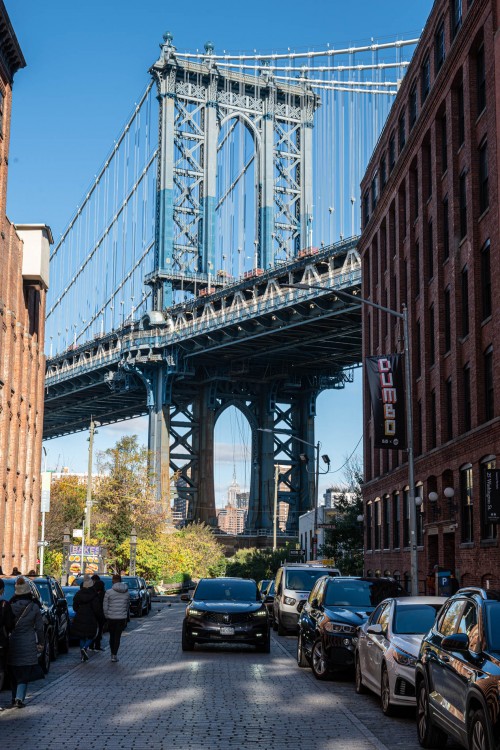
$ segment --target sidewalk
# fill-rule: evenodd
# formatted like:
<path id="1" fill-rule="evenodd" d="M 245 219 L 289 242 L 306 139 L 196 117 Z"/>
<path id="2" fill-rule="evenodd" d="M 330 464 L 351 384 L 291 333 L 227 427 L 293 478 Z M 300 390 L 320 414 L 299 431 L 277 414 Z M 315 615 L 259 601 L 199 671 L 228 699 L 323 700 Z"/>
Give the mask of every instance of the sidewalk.
<path id="1" fill-rule="evenodd" d="M 288 750 L 299 742 L 313 750 L 387 750 L 385 746 L 334 696 L 296 667 L 289 654 L 273 640 L 271 655 L 257 653 L 249 647 L 245 649 L 209 647 L 186 654 L 181 651 L 180 636 L 184 606 L 177 604 L 163 610 L 136 630 L 124 635 L 117 665 L 111 663 L 109 651 L 93 654 L 88 664 L 80 664 L 29 699 L 27 708 L 4 711 L 0 715 L 0 745 L 7 750 L 163 750 L 243 750 L 254 747 Z"/>

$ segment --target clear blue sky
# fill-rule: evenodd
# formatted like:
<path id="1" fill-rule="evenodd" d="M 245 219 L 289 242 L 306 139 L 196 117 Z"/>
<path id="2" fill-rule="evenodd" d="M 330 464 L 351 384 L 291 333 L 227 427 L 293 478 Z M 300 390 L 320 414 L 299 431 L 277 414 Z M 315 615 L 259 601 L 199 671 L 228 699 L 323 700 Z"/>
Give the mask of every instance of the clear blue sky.
<path id="1" fill-rule="evenodd" d="M 419 36 L 433 1 L 369 0 L 319 0 L 308 4 L 294 0 L 285 4 L 260 0 L 246 4 L 219 0 L 215 2 L 167 3 L 163 0 L 87 0 L 83 3 L 60 0 L 4 0 L 28 65 L 15 78 L 8 193 L 8 215 L 12 221 L 22 223 L 44 222 L 51 226 L 55 237 L 59 237 L 110 148 L 148 79 L 148 69 L 158 56 L 158 46 L 165 31 L 171 30 L 179 51 L 202 49 L 206 40 L 212 40 L 218 50 L 266 52 L 354 44 Z M 361 377 L 358 373 L 355 384 L 342 391 L 321 395 L 318 405 L 317 437 L 337 468 L 354 449 L 362 433 L 361 404 Z M 244 430 L 230 413 L 217 428 L 216 491 L 220 502 L 232 477 L 234 463 L 238 481 L 244 486 L 248 465 L 238 457 L 246 452 L 240 446 Z M 87 435 L 80 434 L 46 443 L 48 469 L 64 463 L 76 471 L 86 471 Z M 97 450 L 110 446 L 125 430 L 139 433 L 145 442 L 145 420 L 100 429 L 96 441 Z M 338 473 L 330 478 L 341 480 Z"/>

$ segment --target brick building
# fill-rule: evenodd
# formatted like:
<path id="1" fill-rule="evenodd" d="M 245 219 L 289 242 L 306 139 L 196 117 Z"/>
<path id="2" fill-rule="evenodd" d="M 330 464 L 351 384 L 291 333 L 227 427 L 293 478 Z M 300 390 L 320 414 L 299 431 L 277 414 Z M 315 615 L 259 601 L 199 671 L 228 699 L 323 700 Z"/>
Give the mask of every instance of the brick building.
<path id="1" fill-rule="evenodd" d="M 40 476 L 43 412 L 43 391 L 45 360 L 43 352 L 44 340 L 45 299 L 48 280 L 49 245 L 52 240 L 49 228 L 42 225 L 13 225 L 6 216 L 6 193 L 13 77 L 25 62 L 3 2 L 0 0 L 0 252 L 1 262 L 0 285 L 0 542 L 1 564 L 5 573 L 10 573 L 14 565 L 24 572 L 36 566 L 40 500 Z"/>
<path id="2" fill-rule="evenodd" d="M 363 231 L 360 244 L 363 267 L 363 296 L 398 311 L 407 303 L 410 327 L 415 455 L 416 492 L 423 502 L 417 509 L 417 527 L 420 591 L 424 590 L 426 572 L 436 564 L 455 571 L 462 584 L 481 584 L 500 587 L 500 560 L 497 525 L 488 522 L 485 507 L 484 469 L 496 467 L 496 456 L 500 454 L 500 310 L 493 301 L 500 298 L 500 247 L 498 203 L 498 175 L 500 46 L 498 40 L 500 0 L 436 0 L 361 185 Z M 364 404 L 365 483 L 363 489 L 365 524 L 365 571 L 395 574 L 403 580 L 410 576 L 408 474 L 407 453 L 373 447 L 374 429 L 368 390 L 365 383 Z M 363 310 L 363 356 L 402 352 L 402 333 L 399 319 L 367 306 Z"/>

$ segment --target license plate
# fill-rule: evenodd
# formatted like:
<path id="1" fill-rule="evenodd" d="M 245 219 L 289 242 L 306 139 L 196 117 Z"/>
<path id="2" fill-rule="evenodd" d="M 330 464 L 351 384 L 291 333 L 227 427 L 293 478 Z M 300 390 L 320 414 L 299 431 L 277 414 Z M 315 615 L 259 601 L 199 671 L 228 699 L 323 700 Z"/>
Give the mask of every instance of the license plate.
<path id="1" fill-rule="evenodd" d="M 220 634 L 223 635 L 234 635 L 235 630 L 234 627 L 221 627 L 220 630 Z"/>

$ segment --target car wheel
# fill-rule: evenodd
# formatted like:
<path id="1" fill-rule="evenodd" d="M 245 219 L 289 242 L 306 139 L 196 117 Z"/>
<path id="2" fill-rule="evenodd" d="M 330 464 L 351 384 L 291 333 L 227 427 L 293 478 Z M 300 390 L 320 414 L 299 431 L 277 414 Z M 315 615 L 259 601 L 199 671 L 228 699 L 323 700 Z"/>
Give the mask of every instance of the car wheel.
<path id="1" fill-rule="evenodd" d="M 321 680 L 325 680 L 329 679 L 331 673 L 327 665 L 327 661 L 326 656 L 321 638 L 318 638 L 313 645 L 311 653 L 311 668 L 316 679 Z"/>
<path id="2" fill-rule="evenodd" d="M 59 655 L 58 636 L 56 631 L 50 639 L 50 657 L 51 661 L 55 661 Z"/>
<path id="3" fill-rule="evenodd" d="M 488 740 L 488 727 L 485 715 L 482 710 L 476 710 L 472 716 L 469 734 L 469 746 L 470 750 L 485 750 L 489 747 Z"/>
<path id="4" fill-rule="evenodd" d="M 355 689 L 357 694 L 365 694 L 368 692 L 362 681 L 362 675 L 359 654 L 357 654 L 355 661 Z"/>
<path id="5" fill-rule="evenodd" d="M 191 638 L 189 638 L 187 634 L 185 625 L 183 625 L 182 634 L 182 651 L 193 651 L 195 643 L 194 642 Z"/>
<path id="6" fill-rule="evenodd" d="M 306 668 L 311 666 L 304 651 L 303 646 L 303 639 L 302 634 L 303 633 L 299 632 L 297 642 L 297 663 L 300 668 Z"/>
<path id="7" fill-rule="evenodd" d="M 277 631 L 279 636 L 284 636 L 287 634 L 287 630 L 284 628 L 278 613 Z"/>
<path id="8" fill-rule="evenodd" d="M 64 654 L 69 652 L 69 630 L 67 626 L 64 637 L 59 641 L 59 652 Z"/>
<path id="9" fill-rule="evenodd" d="M 44 673 L 48 674 L 50 667 L 50 633 L 46 633 L 45 638 L 44 649 L 40 658 L 39 659 L 40 666 L 42 667 Z"/>
<path id="10" fill-rule="evenodd" d="M 446 733 L 432 725 L 430 714 L 427 691 L 424 680 L 421 680 L 417 688 L 417 731 L 419 744 L 425 748 L 436 748 L 443 747 L 446 743 L 447 737 Z"/>
<path id="11" fill-rule="evenodd" d="M 271 640 L 270 639 L 270 631 L 269 629 L 264 643 L 258 643 L 257 645 L 257 649 L 259 652 L 266 653 L 270 653 Z"/>
<path id="12" fill-rule="evenodd" d="M 394 707 L 390 699 L 391 698 L 389 677 L 387 668 L 384 664 L 382 667 L 381 682 L 381 693 L 380 691 L 381 707 L 383 712 L 386 716 L 390 716 L 394 714 Z"/>

